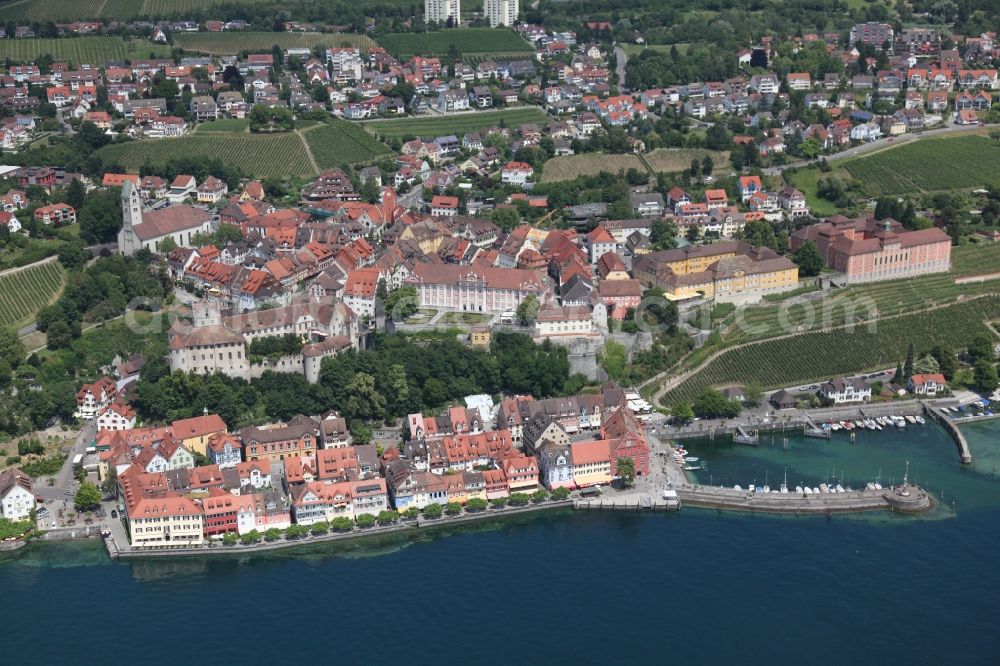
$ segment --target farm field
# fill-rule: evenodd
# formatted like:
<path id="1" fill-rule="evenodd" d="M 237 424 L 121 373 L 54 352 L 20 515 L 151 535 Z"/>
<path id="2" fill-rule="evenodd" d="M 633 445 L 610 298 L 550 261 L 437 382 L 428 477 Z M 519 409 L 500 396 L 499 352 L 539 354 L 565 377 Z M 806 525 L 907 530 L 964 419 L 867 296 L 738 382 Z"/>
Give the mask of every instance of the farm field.
<path id="1" fill-rule="evenodd" d="M 581 176 L 592 176 L 603 172 L 618 173 L 633 169 L 646 172 L 646 168 L 639 156 L 634 154 L 618 154 L 586 153 L 583 154 L 553 157 L 545 162 L 543 169 L 541 182 L 546 183 L 572 180 Z"/>
<path id="2" fill-rule="evenodd" d="M 215 55 L 231 55 L 246 51 L 270 51 L 275 44 L 283 49 L 292 48 L 311 48 L 320 44 L 328 47 L 353 46 L 363 50 L 375 46 L 375 41 L 367 35 L 336 33 L 252 32 L 232 31 L 214 33 L 210 32 L 184 33 L 174 34 L 174 40 L 177 45 L 186 50 L 195 51 Z"/>
<path id="3" fill-rule="evenodd" d="M 423 56 L 446 55 L 453 44 L 460 54 L 504 54 L 519 53 L 532 54 L 534 50 L 533 46 L 511 30 L 505 29 L 477 28 L 458 28 L 426 33 L 393 33 L 380 36 L 377 42 L 398 58 L 407 58 L 418 54 Z"/>
<path id="4" fill-rule="evenodd" d="M 227 4 L 228 0 L 15 0 L 0 6 L 0 20 L 18 20 L 26 22 L 38 22 L 76 19 L 80 20 L 105 18 L 123 20 L 144 16 L 149 17 L 171 16 L 193 10 L 201 10 L 216 5 Z M 250 3 L 254 0 L 243 0 Z"/>
<path id="5" fill-rule="evenodd" d="M 84 64 L 101 65 L 109 60 L 126 59 L 126 46 L 121 37 L 113 36 L 94 36 L 88 37 L 39 39 L 10 39 L 0 40 L 0 58 L 18 62 L 30 62 L 45 54 L 50 54 L 55 60 L 69 60 L 75 65 Z M 148 57 L 148 51 L 141 57 Z M 152 45 L 151 41 L 146 43 Z"/>
<path id="6" fill-rule="evenodd" d="M 223 118 L 213 121 L 198 123 L 193 130 L 197 133 L 237 133 L 249 131 L 249 119 L 227 118 Z"/>
<path id="7" fill-rule="evenodd" d="M 0 274 L 0 326 L 18 327 L 31 320 L 34 314 L 45 305 L 62 289 L 65 273 L 58 261 L 50 260 Z"/>
<path id="8" fill-rule="evenodd" d="M 660 148 L 642 156 L 649 168 L 658 173 L 679 172 L 689 169 L 692 159 L 696 159 L 700 162 L 707 156 L 711 156 L 714 164 L 717 168 L 727 164 L 729 159 L 729 153 L 725 151 L 713 151 L 702 149 L 678 149 Z"/>
<path id="9" fill-rule="evenodd" d="M 446 116 L 412 117 L 362 122 L 365 128 L 383 139 L 410 136 L 418 136 L 422 138 L 431 138 L 446 134 L 454 134 L 460 137 L 465 133 L 477 131 L 492 126 L 498 126 L 502 121 L 508 128 L 527 123 L 544 124 L 548 118 L 544 111 L 537 107 L 524 107 L 494 111 L 487 111 Z"/>
<path id="10" fill-rule="evenodd" d="M 388 148 L 362 129 L 346 121 L 333 121 L 333 122 L 315 126 L 301 133 L 318 166 L 323 169 L 349 163 L 365 162 L 389 152 Z"/>
<path id="11" fill-rule="evenodd" d="M 775 388 L 828 379 L 841 374 L 892 367 L 905 356 L 910 341 L 920 353 L 939 343 L 951 348 L 962 348 L 978 335 L 991 335 L 983 321 L 1000 319 L 1000 297 L 992 295 L 930 311 L 919 312 L 879 321 L 873 331 L 864 325 L 850 332 L 842 330 L 808 333 L 788 339 L 763 341 L 749 346 L 730 350 L 707 365 L 702 371 L 691 377 L 664 396 L 662 402 L 666 407 L 690 400 L 706 387 L 757 382 L 764 388 Z"/>
<path id="12" fill-rule="evenodd" d="M 922 140 L 847 162 L 844 167 L 856 179 L 869 185 L 880 194 L 891 196 L 917 192 L 981 187 L 1000 185 L 1000 142 L 978 135 L 968 135 L 951 138 L 938 138 Z"/>
<path id="13" fill-rule="evenodd" d="M 220 159 L 241 169 L 254 177 L 283 176 L 311 176 L 315 174 L 300 136 L 293 133 L 265 135 L 222 133 L 199 133 L 194 135 L 167 139 L 134 141 L 110 145 L 99 150 L 98 154 L 104 159 L 118 163 L 131 172 L 136 172 L 144 164 L 156 165 L 163 164 L 172 159 L 200 156 Z"/>

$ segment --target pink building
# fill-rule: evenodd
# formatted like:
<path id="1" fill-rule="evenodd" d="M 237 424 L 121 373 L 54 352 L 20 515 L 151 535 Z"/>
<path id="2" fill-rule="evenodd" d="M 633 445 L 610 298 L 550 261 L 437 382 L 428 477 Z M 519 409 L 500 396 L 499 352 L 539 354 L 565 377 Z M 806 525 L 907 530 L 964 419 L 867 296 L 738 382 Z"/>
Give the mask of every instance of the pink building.
<path id="1" fill-rule="evenodd" d="M 951 238 L 939 228 L 907 231 L 896 221 L 889 219 L 878 221 L 870 217 L 851 219 L 841 216 L 834 216 L 827 221 L 798 230 L 791 236 L 791 248 L 793 252 L 807 241 L 814 241 L 829 267 L 845 275 L 848 283 L 858 283 L 907 278 L 919 275 L 948 271 L 950 266 Z"/>

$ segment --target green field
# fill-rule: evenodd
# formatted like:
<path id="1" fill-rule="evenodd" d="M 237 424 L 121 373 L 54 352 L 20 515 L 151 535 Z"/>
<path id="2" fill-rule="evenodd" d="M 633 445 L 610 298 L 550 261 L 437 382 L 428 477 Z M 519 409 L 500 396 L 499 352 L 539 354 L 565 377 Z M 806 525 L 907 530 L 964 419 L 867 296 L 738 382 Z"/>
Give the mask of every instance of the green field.
<path id="1" fill-rule="evenodd" d="M 939 344 L 952 349 L 961 349 L 979 335 L 992 335 L 984 321 L 1000 319 L 1000 297 L 993 295 L 931 311 L 914 313 L 880 321 L 871 329 L 867 326 L 858 326 L 853 331 L 833 330 L 805 334 L 788 339 L 764 341 L 728 351 L 664 396 L 662 404 L 668 406 L 690 400 L 707 386 L 758 383 L 765 388 L 774 388 L 824 380 L 843 374 L 892 367 L 904 357 L 911 341 L 919 353 Z"/>
<path id="2" fill-rule="evenodd" d="M 806 197 L 807 203 L 814 214 L 820 216 L 827 216 L 835 214 L 838 210 L 834 203 L 818 196 L 817 192 L 818 182 L 821 178 L 827 178 L 836 174 L 820 172 L 818 168 L 800 169 L 793 174 L 784 171 L 784 178 L 786 183 L 800 190 Z"/>
<path id="3" fill-rule="evenodd" d="M 866 184 L 879 194 L 893 196 L 919 192 L 983 187 L 1000 185 L 1000 142 L 978 135 L 966 135 L 952 138 L 924 139 L 847 162 L 844 167 L 856 179 Z"/>
<path id="4" fill-rule="evenodd" d="M 31 320 L 36 312 L 51 301 L 63 287 L 64 271 L 59 261 L 47 261 L 0 275 L 0 326 L 19 326 Z"/>
<path id="5" fill-rule="evenodd" d="M 292 133 L 268 135 L 221 133 L 198 134 L 175 138 L 133 141 L 107 146 L 98 151 L 98 155 L 108 163 L 117 163 L 130 172 L 136 172 L 144 164 L 161 165 L 172 159 L 187 157 L 199 157 L 218 158 L 256 177 L 281 176 L 311 176 L 315 174 L 300 136 Z"/>
<path id="6" fill-rule="evenodd" d="M 638 44 L 626 43 L 620 45 L 628 58 L 640 55 L 645 50 L 657 51 L 665 53 L 669 53 L 673 45 L 676 46 L 678 53 L 682 55 L 686 53 L 690 45 L 686 43 L 679 43 L 675 45 L 665 44 Z"/>
<path id="7" fill-rule="evenodd" d="M 453 44 L 460 54 L 508 54 L 521 53 L 530 54 L 534 52 L 533 46 L 511 30 L 484 28 L 456 28 L 426 33 L 393 33 L 380 36 L 378 40 L 381 45 L 396 56 L 404 59 L 414 55 L 433 56 L 447 54 Z"/>
<path id="8" fill-rule="evenodd" d="M 547 116 L 543 110 L 537 107 L 524 107 L 504 110 L 479 112 L 447 116 L 421 117 L 412 117 L 364 122 L 363 126 L 381 138 L 399 138 L 409 136 L 418 136 L 424 138 L 431 138 L 447 134 L 453 134 L 460 137 L 466 133 L 475 132 L 488 127 L 499 126 L 502 122 L 508 127 L 516 127 L 522 124 L 532 123 L 543 125 L 547 122 Z"/>
<path id="9" fill-rule="evenodd" d="M 318 45 L 329 47 L 351 46 L 359 48 L 363 51 L 376 45 L 375 41 L 366 35 L 358 34 L 327 33 L 271 32 L 246 32 L 233 31 L 216 33 L 208 32 L 174 34 L 174 42 L 184 50 L 196 51 L 214 55 L 231 55 L 246 51 L 268 52 L 276 45 L 283 49 L 294 48 L 311 48 Z"/>
<path id="10" fill-rule="evenodd" d="M 305 130 L 302 134 L 318 166 L 323 169 L 345 164 L 369 161 L 380 155 L 390 152 L 385 145 L 359 127 L 346 121 L 334 121 Z"/>
<path id="11" fill-rule="evenodd" d="M 230 4 L 230 0 L 15 0 L 0 5 L 0 20 L 11 20 L 23 22 L 98 19 L 102 18 L 123 20 L 141 17 L 153 17 L 174 16 L 194 10 L 203 10 L 215 5 Z M 245 3 L 255 0 L 240 0 Z"/>
<path id="12" fill-rule="evenodd" d="M 1000 243 L 994 242 L 983 244 L 969 244 L 952 248 L 952 273 L 961 276 L 969 276 L 995 273 L 1000 272 Z"/>
<path id="13" fill-rule="evenodd" d="M 196 125 L 194 131 L 197 133 L 234 133 L 246 132 L 249 128 L 249 119 L 225 118 L 212 121 L 200 123 Z"/>

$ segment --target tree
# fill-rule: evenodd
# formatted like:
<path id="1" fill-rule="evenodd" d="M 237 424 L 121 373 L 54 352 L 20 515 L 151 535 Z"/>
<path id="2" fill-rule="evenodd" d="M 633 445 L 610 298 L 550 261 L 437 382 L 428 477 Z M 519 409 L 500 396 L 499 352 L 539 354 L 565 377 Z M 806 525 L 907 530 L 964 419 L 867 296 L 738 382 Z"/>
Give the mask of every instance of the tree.
<path id="1" fill-rule="evenodd" d="M 758 406 L 763 395 L 763 391 L 761 385 L 756 382 L 751 382 L 744 388 L 744 394 L 747 406 L 748 405 L 753 407 Z"/>
<path id="2" fill-rule="evenodd" d="M 298 524 L 294 524 L 285 529 L 285 535 L 287 539 L 298 539 L 304 536 L 308 533 L 308 526 Z"/>
<path id="3" fill-rule="evenodd" d="M 697 177 L 701 170 L 699 162 L 695 157 L 691 162 L 689 170 L 689 175 L 693 178 Z"/>
<path id="4" fill-rule="evenodd" d="M 911 341 L 908 345 L 906 358 L 903 369 L 904 379 L 908 380 L 914 374 L 915 352 L 914 345 Z"/>
<path id="5" fill-rule="evenodd" d="M 386 403 L 385 398 L 375 390 L 375 378 L 369 373 L 357 372 L 347 386 L 347 391 L 350 396 L 345 407 L 345 411 L 350 418 L 357 418 L 370 421 L 382 417 L 385 412 Z"/>
<path id="6" fill-rule="evenodd" d="M 328 533 L 330 527 L 328 522 L 324 521 L 320 521 L 310 525 L 310 533 L 316 536 L 320 536 Z"/>
<path id="7" fill-rule="evenodd" d="M 445 513 L 450 516 L 455 516 L 459 515 L 462 511 L 462 504 L 455 502 L 450 502 L 445 505 L 444 510 Z"/>
<path id="8" fill-rule="evenodd" d="M 893 382 L 897 384 L 905 383 L 905 379 L 903 371 L 902 363 L 898 361 L 896 367 L 894 371 Z"/>
<path id="9" fill-rule="evenodd" d="M 967 345 L 967 354 L 971 363 L 981 359 L 992 362 L 994 359 L 994 351 L 992 339 L 984 335 L 978 335 Z"/>
<path id="10" fill-rule="evenodd" d="M 699 227 L 695 224 L 691 224 L 686 228 L 685 235 L 685 239 L 690 243 L 695 243 L 699 240 L 700 236 L 700 231 Z"/>
<path id="11" fill-rule="evenodd" d="M 561 501 L 567 499 L 571 493 L 570 489 L 565 487 L 558 487 L 552 491 L 551 496 L 552 500 Z"/>
<path id="12" fill-rule="evenodd" d="M 703 176 L 709 176 L 713 173 L 714 164 L 711 156 L 707 155 L 702 160 L 701 168 L 701 172 Z"/>
<path id="13" fill-rule="evenodd" d="M 692 405 L 692 408 L 695 414 L 704 418 L 731 418 L 737 416 L 740 411 L 740 406 L 736 401 L 728 400 L 717 390 L 710 388 L 704 388 L 695 398 Z"/>
<path id="14" fill-rule="evenodd" d="M 262 540 L 262 536 L 258 530 L 254 529 L 249 532 L 245 534 L 240 537 L 241 541 L 245 544 L 254 544 L 258 543 Z"/>
<path id="15" fill-rule="evenodd" d="M 376 522 L 381 526 L 385 526 L 393 524 L 398 520 L 399 516 L 398 512 L 387 510 L 382 510 L 376 517 Z"/>
<path id="16" fill-rule="evenodd" d="M 223 539 L 223 544 L 226 546 L 234 546 L 238 542 L 239 538 L 236 532 L 231 531 L 224 534 Z"/>
<path id="17" fill-rule="evenodd" d="M 91 244 L 111 242 L 115 241 L 122 224 L 121 211 L 118 198 L 113 192 L 94 192 L 88 196 L 84 205 L 78 216 L 80 228 L 80 237 L 87 243 Z"/>
<path id="18" fill-rule="evenodd" d="M 489 500 L 490 505 L 496 508 L 503 508 L 508 502 L 508 498 L 504 497 L 497 497 Z"/>
<path id="19" fill-rule="evenodd" d="M 990 362 L 981 358 L 975 362 L 973 376 L 973 387 L 978 391 L 982 393 L 991 393 L 998 387 L 998 375 L 996 367 Z"/>
<path id="20" fill-rule="evenodd" d="M 380 189 L 375 178 L 367 178 L 360 185 L 358 193 L 361 198 L 371 204 L 378 202 L 380 193 Z"/>
<path id="21" fill-rule="evenodd" d="M 337 532 L 348 532 L 352 530 L 354 526 L 351 520 L 345 516 L 340 516 L 335 518 L 330 524 L 332 529 Z"/>
<path id="22" fill-rule="evenodd" d="M 512 493 L 507 499 L 507 503 L 513 506 L 523 506 L 527 505 L 530 501 L 530 495 L 523 493 Z"/>
<path id="23" fill-rule="evenodd" d="M 527 296 L 518 306 L 516 313 L 519 321 L 524 325 L 529 325 L 533 322 L 539 311 L 541 306 L 537 297 L 532 294 Z"/>
<path id="24" fill-rule="evenodd" d="M 616 460 L 617 475 L 624 487 L 630 487 L 634 486 L 636 473 L 634 459 L 626 457 L 621 457 Z"/>
<path id="25" fill-rule="evenodd" d="M 270 528 L 264 532 L 263 536 L 265 541 L 272 542 L 278 540 L 281 536 L 281 530 L 277 528 Z"/>
<path id="26" fill-rule="evenodd" d="M 671 412 L 671 414 L 674 420 L 684 424 L 688 423 L 693 420 L 695 415 L 691 405 L 685 402 L 681 402 L 674 406 Z"/>
<path id="27" fill-rule="evenodd" d="M 52 350 L 60 349 L 68 347 L 73 339 L 73 331 L 70 325 L 64 318 L 54 320 L 50 323 L 46 332 L 47 338 L 47 346 Z"/>
<path id="28" fill-rule="evenodd" d="M 475 513 L 483 511 L 487 509 L 489 505 L 487 500 L 480 498 L 473 498 L 468 500 L 466 507 L 467 511 Z"/>
<path id="29" fill-rule="evenodd" d="M 78 210 L 83 206 L 86 195 L 86 190 L 81 180 L 74 178 L 71 182 L 66 191 L 66 202 L 75 209 Z"/>
<path id="30" fill-rule="evenodd" d="M 509 233 L 520 224 L 521 219 L 517 209 L 512 207 L 498 207 L 493 210 L 490 218 L 493 223 L 502 230 Z"/>
<path id="31" fill-rule="evenodd" d="M 957 370 L 957 358 L 953 351 L 947 350 L 939 344 L 931 349 L 931 355 L 937 360 L 938 364 L 939 370 L 946 380 L 951 380 Z"/>
<path id="32" fill-rule="evenodd" d="M 93 483 L 87 482 L 83 482 L 80 486 L 76 493 L 74 500 L 74 506 L 79 511 L 90 511 L 99 508 L 102 498 L 99 490 Z"/>
<path id="33" fill-rule="evenodd" d="M 356 517 L 356 521 L 359 527 L 364 528 L 369 528 L 376 524 L 376 518 L 370 514 L 362 514 Z"/>
<path id="34" fill-rule="evenodd" d="M 425 518 L 432 519 L 436 519 L 441 517 L 443 513 L 443 508 L 440 504 L 434 503 L 430 504 L 423 509 L 423 514 Z"/>
<path id="35" fill-rule="evenodd" d="M 672 220 L 661 218 L 654 221 L 651 226 L 650 241 L 653 250 L 657 251 L 665 249 L 672 249 L 677 247 L 677 227 Z"/>
<path id="36" fill-rule="evenodd" d="M 809 277 L 819 275 L 825 266 L 825 261 L 814 241 L 808 240 L 793 253 L 792 259 L 799 267 L 799 271 L 801 275 Z"/>
<path id="37" fill-rule="evenodd" d="M 59 247 L 58 254 L 58 258 L 65 268 L 69 270 L 75 270 L 82 267 L 88 259 L 90 255 L 81 242 L 68 242 Z"/>
<path id="38" fill-rule="evenodd" d="M 538 489 L 538 490 L 531 494 L 531 501 L 535 503 L 540 503 L 545 501 L 548 497 L 548 492 L 543 488 Z"/>
<path id="39" fill-rule="evenodd" d="M 385 300 L 385 310 L 391 316 L 394 321 L 402 321 L 412 316 L 417 312 L 418 308 L 419 300 L 416 288 L 411 285 L 405 285 L 394 290 L 388 294 Z"/>

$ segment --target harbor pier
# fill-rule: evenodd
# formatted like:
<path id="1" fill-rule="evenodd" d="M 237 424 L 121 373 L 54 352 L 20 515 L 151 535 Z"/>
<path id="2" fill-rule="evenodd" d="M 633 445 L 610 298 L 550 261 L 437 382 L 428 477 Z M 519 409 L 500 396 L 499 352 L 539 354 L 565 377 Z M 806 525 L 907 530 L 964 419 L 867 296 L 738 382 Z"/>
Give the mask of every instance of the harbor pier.
<path id="1" fill-rule="evenodd" d="M 876 490 L 866 489 L 849 491 L 805 494 L 798 491 L 761 493 L 752 490 L 700 485 L 685 485 L 677 488 L 677 494 L 682 504 L 698 507 L 740 511 L 797 515 L 847 513 L 881 510 L 897 511 L 907 513 L 921 513 L 933 508 L 934 502 L 930 495 L 920 487 L 907 483 L 898 486 Z"/>

